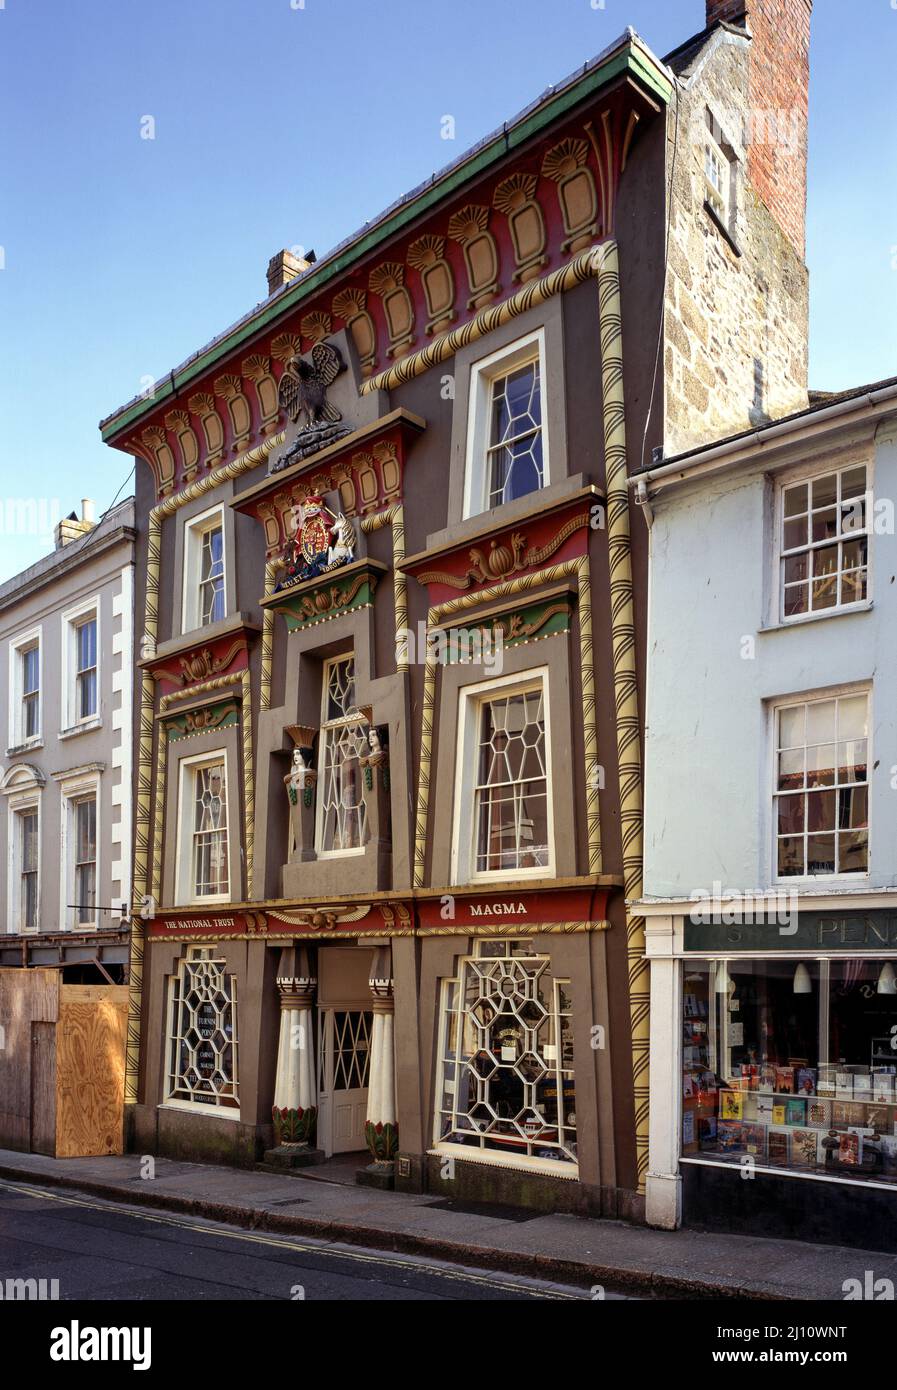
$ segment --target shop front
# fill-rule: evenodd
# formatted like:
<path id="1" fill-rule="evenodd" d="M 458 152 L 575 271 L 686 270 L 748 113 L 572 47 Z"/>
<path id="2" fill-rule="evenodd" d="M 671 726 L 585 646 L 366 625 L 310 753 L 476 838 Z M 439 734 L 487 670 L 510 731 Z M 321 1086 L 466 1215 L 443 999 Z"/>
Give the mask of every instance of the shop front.
<path id="1" fill-rule="evenodd" d="M 873 906 L 846 899 L 829 906 L 805 897 L 782 912 L 779 904 L 730 905 L 712 913 L 694 905 L 650 904 L 647 937 L 652 976 L 650 1168 L 647 1211 L 650 1224 L 740 1231 L 862 1246 L 897 1250 L 893 1219 L 897 1211 L 897 908 L 876 895 Z"/>
<path id="2" fill-rule="evenodd" d="M 612 915 L 622 912 L 622 896 L 580 880 L 546 890 L 371 895 L 371 900 L 296 901 L 161 912 L 148 926 L 148 1008 L 165 1026 L 148 1026 L 143 1102 L 135 1108 L 136 1147 L 183 1157 L 249 1164 L 259 1161 L 289 1169 L 330 1162 L 370 1184 L 439 1192 L 452 1199 L 491 1200 L 620 1216 L 616 1174 L 611 1036 L 617 1023 L 608 983 L 607 940 Z"/>

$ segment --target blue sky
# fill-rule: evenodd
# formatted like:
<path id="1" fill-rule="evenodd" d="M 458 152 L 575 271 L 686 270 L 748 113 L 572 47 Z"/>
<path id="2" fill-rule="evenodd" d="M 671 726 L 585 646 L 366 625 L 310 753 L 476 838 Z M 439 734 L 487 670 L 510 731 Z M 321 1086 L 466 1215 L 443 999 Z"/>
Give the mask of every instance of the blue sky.
<path id="1" fill-rule="evenodd" d="M 47 534 L 9 534 L 10 499 L 34 497 L 49 520 L 90 495 L 104 509 L 128 477 L 128 459 L 100 443 L 96 422 L 197 349 L 265 296 L 266 261 L 281 246 L 315 247 L 319 255 L 633 25 L 661 57 L 704 25 L 704 0 L 570 0 L 169 0 L 0 0 L 0 109 L 5 147 L 0 170 L 0 425 L 0 582 L 48 550 Z M 833 390 L 897 374 L 897 87 L 897 0 L 816 0 L 813 25 L 808 258 L 812 276 L 811 386 Z M 441 117 L 455 117 L 456 141 L 441 139 Z M 154 117 L 155 139 L 140 139 L 144 116 Z"/>

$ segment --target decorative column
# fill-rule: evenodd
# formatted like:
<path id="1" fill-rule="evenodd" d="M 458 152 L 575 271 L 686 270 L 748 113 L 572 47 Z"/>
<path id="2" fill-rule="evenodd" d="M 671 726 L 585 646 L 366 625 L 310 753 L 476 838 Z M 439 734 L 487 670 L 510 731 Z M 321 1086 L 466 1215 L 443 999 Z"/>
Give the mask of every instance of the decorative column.
<path id="1" fill-rule="evenodd" d="M 394 1184 L 395 1155 L 398 1149 L 398 1128 L 396 1118 L 394 1028 L 394 983 L 392 975 L 391 947 L 385 945 L 375 952 L 369 983 L 373 998 L 373 1023 L 371 1036 L 367 1118 L 365 1126 L 365 1137 L 373 1162 L 356 1177 L 362 1184 L 391 1189 Z"/>
<path id="2" fill-rule="evenodd" d="M 276 1147 L 265 1154 L 265 1161 L 287 1167 L 303 1166 L 323 1161 L 324 1153 L 315 1148 L 317 1113 L 317 1093 L 313 1047 L 314 1000 L 317 981 L 311 970 L 307 950 L 303 947 L 289 947 L 282 950 L 277 971 L 277 983 L 280 999 L 281 1016 L 274 1099 L 272 1114 Z"/>

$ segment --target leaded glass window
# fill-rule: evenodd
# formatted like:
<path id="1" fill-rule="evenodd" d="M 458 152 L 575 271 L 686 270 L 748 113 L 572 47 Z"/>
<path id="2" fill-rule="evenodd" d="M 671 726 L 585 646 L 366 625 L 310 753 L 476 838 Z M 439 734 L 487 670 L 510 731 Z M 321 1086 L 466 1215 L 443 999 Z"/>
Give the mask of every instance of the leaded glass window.
<path id="1" fill-rule="evenodd" d="M 180 966 L 172 984 L 169 1049 L 169 1098 L 199 1104 L 232 1108 L 238 1107 L 236 990 L 234 975 L 226 973 L 225 960 L 215 958 L 216 947 L 195 948 Z"/>
<path id="2" fill-rule="evenodd" d="M 341 657 L 325 664 L 323 677 L 322 724 L 320 738 L 317 826 L 318 852 L 322 854 L 351 852 L 363 849 L 366 838 L 367 825 L 360 758 L 368 749 L 369 725 L 356 707 L 354 657 Z"/>
<path id="3" fill-rule="evenodd" d="M 475 954 L 461 960 L 458 977 L 444 981 L 435 1139 L 440 1142 L 511 1158 L 546 1160 L 567 1164 L 576 1163 L 576 1130 L 571 983 L 552 974 L 550 957 L 535 953 L 529 941 L 480 941 Z"/>
<path id="4" fill-rule="evenodd" d="M 200 578 L 200 623 L 205 626 L 225 618 L 224 541 L 223 527 L 218 525 L 209 528 L 203 532 L 201 539 Z"/>
<path id="5" fill-rule="evenodd" d="M 229 859 L 226 767 L 223 758 L 196 768 L 193 773 L 193 891 L 196 898 L 228 896 L 229 891 Z"/>
<path id="6" fill-rule="evenodd" d="M 537 356 L 533 361 L 517 367 L 507 374 L 496 378 L 492 381 L 490 430 L 487 458 L 487 485 L 488 507 L 494 507 L 536 491 L 544 485 L 540 363 Z"/>
<path id="7" fill-rule="evenodd" d="M 475 872 L 484 873 L 544 867 L 549 865 L 548 800 L 545 735 L 544 695 L 542 684 L 536 688 L 484 700 L 480 706 L 478 764 L 474 795 Z"/>

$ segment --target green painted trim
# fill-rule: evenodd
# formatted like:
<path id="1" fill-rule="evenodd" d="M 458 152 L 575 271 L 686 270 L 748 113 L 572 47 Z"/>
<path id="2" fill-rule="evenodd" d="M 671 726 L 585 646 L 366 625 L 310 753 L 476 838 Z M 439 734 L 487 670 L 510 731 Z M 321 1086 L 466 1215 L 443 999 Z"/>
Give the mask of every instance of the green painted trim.
<path id="1" fill-rule="evenodd" d="M 175 713 L 165 716 L 165 731 L 168 744 L 188 738 L 217 733 L 222 729 L 234 726 L 240 722 L 236 705 L 233 700 L 226 700 L 181 713 Z M 188 728 L 188 721 L 191 716 L 201 713 L 207 718 L 222 713 L 222 717 L 206 727 L 195 729 Z"/>
<path id="2" fill-rule="evenodd" d="M 324 260 L 319 271 L 313 271 L 296 282 L 295 289 L 278 298 L 275 304 L 263 304 L 258 313 L 213 343 L 203 353 L 179 371 L 169 373 L 156 387 L 154 398 L 123 407 L 100 423 L 101 437 L 105 443 L 179 393 L 221 359 L 287 314 L 372 250 L 536 134 L 620 74 L 628 73 L 666 103 L 671 98 L 672 86 L 643 54 L 631 44 L 526 117 L 517 125 L 501 134 L 407 204 L 402 205 L 332 260 Z"/>
<path id="3" fill-rule="evenodd" d="M 276 606 L 272 605 L 273 611 L 284 616 L 288 632 L 294 633 L 352 612 L 357 609 L 371 606 L 378 576 L 369 574 L 362 577 L 356 591 L 348 601 L 338 605 L 333 602 L 334 590 L 343 595 L 351 591 L 355 580 L 335 581 L 333 575 L 327 576 L 325 581 L 310 588 L 304 586 L 298 595 L 286 589 L 275 596 L 279 601 Z M 329 595 L 330 606 L 320 609 L 316 602 L 317 597 L 323 594 Z M 310 612 L 304 607 L 305 603 L 313 604 L 314 611 Z"/>
<path id="4" fill-rule="evenodd" d="M 494 642 L 497 632 L 502 631 L 502 646 L 511 647 L 568 632 L 572 622 L 572 599 L 566 596 L 517 607 L 478 620 L 472 615 L 467 622 L 459 621 L 444 629 L 449 662 L 454 664 L 458 661 L 457 640 L 460 633 L 481 633 L 485 630 L 490 630 Z M 515 621 L 520 629 L 530 628 L 529 632 L 524 630 L 515 635 L 512 629 Z M 543 615 L 551 609 L 557 610 L 543 622 Z"/>

